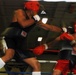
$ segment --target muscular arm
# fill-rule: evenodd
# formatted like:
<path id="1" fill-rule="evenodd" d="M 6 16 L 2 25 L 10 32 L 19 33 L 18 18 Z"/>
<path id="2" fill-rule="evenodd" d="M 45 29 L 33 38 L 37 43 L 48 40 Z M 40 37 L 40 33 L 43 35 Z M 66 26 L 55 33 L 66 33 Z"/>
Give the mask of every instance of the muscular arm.
<path id="1" fill-rule="evenodd" d="M 47 44 L 49 48 L 50 48 L 56 44 L 61 40 L 66 40 L 67 42 L 67 40 L 71 42 L 71 44 L 75 44 L 75 40 L 74 36 L 70 35 L 72 34 L 66 33 L 65 32 L 63 33 L 55 39 L 55 40 L 48 43 Z"/>
<path id="2" fill-rule="evenodd" d="M 15 11 L 15 16 L 17 20 L 18 23 L 23 27 L 27 27 L 35 23 L 35 21 L 31 18 L 30 17 L 27 21 L 26 16 L 26 15 L 24 11 L 22 9 L 18 9 L 20 10 Z"/>
<path id="3" fill-rule="evenodd" d="M 49 48 L 51 48 L 55 45 L 60 41 L 60 37 L 57 37 L 55 40 L 50 42 L 46 44 L 43 44 L 34 48 L 33 51 L 33 53 L 37 55 L 41 55 L 43 52 Z"/>
<path id="4" fill-rule="evenodd" d="M 40 21 L 39 20 L 38 24 L 40 27 L 46 30 L 48 30 L 56 32 L 61 32 L 63 30 L 61 28 L 53 25 L 45 24 L 44 24 Z"/>
<path id="5" fill-rule="evenodd" d="M 25 28 L 26 27 L 30 26 L 36 22 L 34 21 L 36 20 L 32 19 L 33 14 L 32 16 L 30 11 L 30 14 L 28 11 L 29 15 L 28 14 L 29 18 L 30 19 L 26 19 L 26 15 L 24 11 L 21 9 L 17 9 L 19 10 L 15 11 L 15 16 L 14 16 L 17 21 L 21 26 Z M 38 24 L 40 27 L 46 30 L 48 30 L 56 32 L 61 32 L 62 30 L 62 29 L 56 26 L 51 25 L 47 24 L 43 24 L 40 20 L 38 23 Z"/>
<path id="6" fill-rule="evenodd" d="M 48 43 L 47 42 L 48 48 L 52 48 L 54 46 L 61 40 L 60 37 L 61 36 L 58 37 L 54 40 Z"/>

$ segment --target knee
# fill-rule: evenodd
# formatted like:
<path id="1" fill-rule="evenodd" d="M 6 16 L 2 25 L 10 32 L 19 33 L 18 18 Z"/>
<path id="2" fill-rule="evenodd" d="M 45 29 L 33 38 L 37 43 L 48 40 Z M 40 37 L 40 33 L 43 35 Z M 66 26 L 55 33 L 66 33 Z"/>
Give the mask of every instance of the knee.
<path id="1" fill-rule="evenodd" d="M 35 61 L 33 67 L 34 71 L 40 71 L 40 64 L 37 60 L 36 63 Z"/>
<path id="2" fill-rule="evenodd" d="M 22 60 L 27 63 L 32 67 L 33 71 L 40 71 L 40 64 L 36 58 L 29 58 Z"/>
<path id="3" fill-rule="evenodd" d="M 2 58 L 5 62 L 6 62 L 13 58 L 14 54 L 15 53 L 13 49 L 9 49 L 11 50 L 7 50 L 5 54 Z"/>

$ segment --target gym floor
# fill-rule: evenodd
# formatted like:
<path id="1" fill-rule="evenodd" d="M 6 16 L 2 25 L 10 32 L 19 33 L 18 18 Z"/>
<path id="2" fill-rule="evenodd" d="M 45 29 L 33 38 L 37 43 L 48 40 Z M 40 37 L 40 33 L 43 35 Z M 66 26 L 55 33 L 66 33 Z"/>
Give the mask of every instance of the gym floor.
<path id="1" fill-rule="evenodd" d="M 41 60 L 54 61 L 55 59 L 55 62 L 58 58 L 58 53 L 46 53 L 44 54 L 43 54 L 39 56 L 36 57 L 38 58 L 36 59 Z M 51 72 L 52 73 L 55 63 L 51 63 L 47 62 L 45 63 L 41 63 L 41 72 Z M 14 68 L 10 71 L 19 72 L 21 71 L 17 68 Z M 31 72 L 31 68 L 29 66 L 26 71 L 27 72 Z M 0 71 L 5 71 L 5 68 L 1 68 L 3 69 L 0 69 Z M 9 74 L 3 73 L 5 74 L 1 73 L 0 74 L 1 75 L 7 75 Z M 11 74 L 9 75 L 14 75 L 15 74 Z M 45 75 L 49 75 L 47 74 L 42 74 Z M 27 74 L 25 75 L 29 75 L 31 74 Z M 20 74 L 18 74 L 18 75 L 22 75 Z M 16 75 L 17 75 L 17 74 L 16 74 Z"/>

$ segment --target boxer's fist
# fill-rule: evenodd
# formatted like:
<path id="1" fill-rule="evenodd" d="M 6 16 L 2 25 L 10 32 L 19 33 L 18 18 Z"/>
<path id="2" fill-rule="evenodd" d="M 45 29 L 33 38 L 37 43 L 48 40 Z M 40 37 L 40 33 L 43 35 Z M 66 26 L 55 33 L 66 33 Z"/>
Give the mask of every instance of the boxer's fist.
<path id="1" fill-rule="evenodd" d="M 60 35 L 60 39 L 63 40 L 70 40 L 70 41 L 74 40 L 74 37 L 71 35 L 67 33 L 63 33 Z"/>
<path id="2" fill-rule="evenodd" d="M 44 51 L 44 50 L 48 49 L 48 46 L 45 44 L 38 46 L 37 47 L 33 49 L 33 53 L 37 55 L 41 55 Z"/>

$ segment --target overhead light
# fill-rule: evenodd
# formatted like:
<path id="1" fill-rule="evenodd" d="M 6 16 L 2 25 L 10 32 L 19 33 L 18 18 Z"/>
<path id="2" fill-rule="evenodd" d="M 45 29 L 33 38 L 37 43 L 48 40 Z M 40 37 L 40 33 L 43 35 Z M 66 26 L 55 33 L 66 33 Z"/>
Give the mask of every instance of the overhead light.
<path id="1" fill-rule="evenodd" d="M 52 2 L 57 2 L 61 1 L 70 2 L 76 2 L 76 0 L 45 0 L 43 1 Z"/>
<path id="2" fill-rule="evenodd" d="M 46 17 L 47 13 L 44 11 L 46 10 L 43 10 L 41 11 L 42 21 L 45 25 L 46 24 L 48 20 L 47 15 Z"/>
<path id="3" fill-rule="evenodd" d="M 64 0 L 67 2 L 76 2 L 76 0 Z"/>
<path id="4" fill-rule="evenodd" d="M 43 10 L 42 9 L 41 14 L 45 14 L 47 13 Z"/>
<path id="5" fill-rule="evenodd" d="M 45 0 L 43 1 L 52 2 L 63 1 L 65 0 Z"/>
<path id="6" fill-rule="evenodd" d="M 43 38 L 42 37 L 38 37 L 38 40 L 36 41 L 41 42 Z"/>
<path id="7" fill-rule="evenodd" d="M 47 14 L 43 5 L 40 5 L 42 9 L 41 14 L 40 12 L 42 19 L 42 23 L 46 24 L 48 20 L 47 15 Z"/>
<path id="8" fill-rule="evenodd" d="M 46 13 L 44 6 L 41 4 L 40 5 L 41 9 L 41 13 L 39 14 L 45 15 Z"/>
<path id="9" fill-rule="evenodd" d="M 42 18 L 42 23 L 46 24 L 48 20 L 48 18 Z"/>

